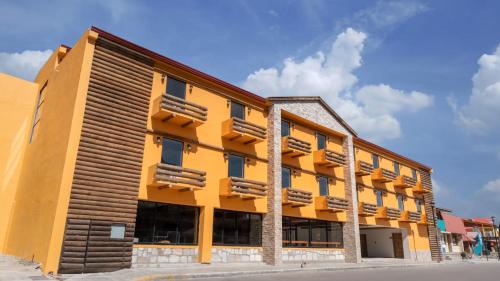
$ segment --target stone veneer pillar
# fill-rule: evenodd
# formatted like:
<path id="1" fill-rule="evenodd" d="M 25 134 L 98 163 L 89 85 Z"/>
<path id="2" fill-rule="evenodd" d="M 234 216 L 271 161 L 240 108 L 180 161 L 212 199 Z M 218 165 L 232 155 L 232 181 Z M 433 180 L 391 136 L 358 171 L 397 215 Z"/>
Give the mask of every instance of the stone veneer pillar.
<path id="1" fill-rule="evenodd" d="M 269 108 L 268 123 L 268 185 L 269 191 L 267 199 L 267 212 L 264 217 L 263 222 L 262 240 L 263 252 L 263 261 L 268 264 L 273 265 L 280 265 L 282 262 L 282 222 L 281 177 L 281 110 L 274 105 Z"/>
<path id="2" fill-rule="evenodd" d="M 355 172 L 354 169 L 354 150 L 352 136 L 344 137 L 343 144 L 343 152 L 347 157 L 347 163 L 344 168 L 345 190 L 345 197 L 349 202 L 349 207 L 346 213 L 347 217 L 343 227 L 343 237 L 345 256 L 345 261 L 351 263 L 357 263 L 361 262 L 360 238 L 359 229 L 358 206 Z"/>

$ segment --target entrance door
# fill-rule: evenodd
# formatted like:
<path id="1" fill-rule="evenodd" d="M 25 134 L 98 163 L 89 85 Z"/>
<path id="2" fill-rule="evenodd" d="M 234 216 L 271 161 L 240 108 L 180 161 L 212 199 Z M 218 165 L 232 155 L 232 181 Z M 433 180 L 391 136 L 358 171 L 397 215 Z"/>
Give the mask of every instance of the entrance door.
<path id="1" fill-rule="evenodd" d="M 394 253 L 394 257 L 403 259 L 404 257 L 403 241 L 402 237 L 402 233 L 392 233 L 392 238 Z"/>
<path id="2" fill-rule="evenodd" d="M 364 258 L 368 257 L 367 244 L 367 238 L 366 234 L 360 234 L 361 253 L 361 256 Z"/>

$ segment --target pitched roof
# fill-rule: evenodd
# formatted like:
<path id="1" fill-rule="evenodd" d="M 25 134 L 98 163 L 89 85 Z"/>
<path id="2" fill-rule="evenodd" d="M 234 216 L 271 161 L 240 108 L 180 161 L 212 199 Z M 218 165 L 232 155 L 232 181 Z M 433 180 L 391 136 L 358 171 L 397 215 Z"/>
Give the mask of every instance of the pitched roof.
<path id="1" fill-rule="evenodd" d="M 322 98 L 318 96 L 282 96 L 278 97 L 270 97 L 266 99 L 271 102 L 278 101 L 300 101 L 317 102 L 325 108 L 341 125 L 353 135 L 356 136 L 358 135 L 355 130 L 351 128 L 349 124 L 336 113 Z"/>
<path id="2" fill-rule="evenodd" d="M 445 223 L 446 231 L 453 233 L 461 234 L 465 235 L 466 233 L 463 221 L 461 217 L 455 216 L 448 213 L 441 213 L 442 216 Z"/>

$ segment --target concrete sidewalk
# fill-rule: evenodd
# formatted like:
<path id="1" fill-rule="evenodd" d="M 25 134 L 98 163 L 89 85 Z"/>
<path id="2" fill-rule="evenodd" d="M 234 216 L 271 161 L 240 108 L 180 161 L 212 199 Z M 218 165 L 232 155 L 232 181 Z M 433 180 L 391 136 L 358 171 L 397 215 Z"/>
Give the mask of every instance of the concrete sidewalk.
<path id="1" fill-rule="evenodd" d="M 245 264 L 241 263 L 204 265 L 200 264 L 174 264 L 165 268 L 137 268 L 120 270 L 115 272 L 101 273 L 77 274 L 71 274 L 58 276 L 54 278 L 44 276 L 38 268 L 37 264 L 22 261 L 13 257 L 0 255 L 0 281 L 16 281 L 47 280 L 81 281 L 85 280 L 100 281 L 120 281 L 133 280 L 142 281 L 165 280 L 179 280 L 222 277 L 229 277 L 268 274 L 287 273 L 315 271 L 319 272 L 387 268 L 416 267 L 430 267 L 443 266 L 460 263 L 466 264 L 485 263 L 497 263 L 500 265 L 499 261 L 471 260 L 457 262 L 435 263 L 417 263 L 409 261 L 397 259 L 368 259 L 359 264 L 352 264 L 339 262 L 335 263 L 330 262 L 326 263 L 308 263 L 304 265 L 299 263 L 286 263 L 280 266 L 271 266 L 260 263 Z"/>

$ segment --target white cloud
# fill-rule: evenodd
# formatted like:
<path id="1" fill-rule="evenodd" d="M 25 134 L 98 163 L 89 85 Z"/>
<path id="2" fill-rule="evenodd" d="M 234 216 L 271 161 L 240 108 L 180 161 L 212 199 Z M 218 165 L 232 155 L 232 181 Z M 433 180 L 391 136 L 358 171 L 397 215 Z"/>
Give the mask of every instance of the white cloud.
<path id="1" fill-rule="evenodd" d="M 19 53 L 10 53 L 0 52 L 0 72 L 3 72 L 29 80 L 33 80 L 38 71 L 52 53 L 52 51 L 50 50 L 41 51 L 37 50 L 26 50 Z"/>
<path id="2" fill-rule="evenodd" d="M 472 79 L 473 84 L 472 93 L 468 101 L 465 105 L 460 106 L 453 97 L 448 97 L 448 102 L 454 111 L 456 116 L 456 123 L 463 128 L 469 133 L 480 135 L 488 134 L 496 129 L 500 128 L 500 101 L 500 44 L 493 54 L 483 54 L 478 61 L 479 69 L 474 75 Z"/>
<path id="3" fill-rule="evenodd" d="M 347 28 L 344 32 L 340 33 L 332 43 L 330 49 L 325 53 L 320 51 L 300 61 L 293 58 L 285 59 L 281 68 L 273 67 L 265 69 L 261 68 L 248 76 L 242 87 L 265 96 L 320 96 L 332 105 L 335 110 L 363 136 L 375 141 L 398 138 L 401 134 L 400 124 L 394 114 L 402 111 L 415 112 L 432 104 L 432 97 L 417 91 L 407 92 L 393 88 L 386 84 L 366 85 L 357 90 L 358 78 L 353 72 L 362 66 L 362 52 L 368 34 Z"/>
<path id="4" fill-rule="evenodd" d="M 500 178 L 487 182 L 478 192 L 478 197 L 488 201 L 493 202 L 500 204 Z M 499 210 L 500 212 L 500 207 Z"/>

